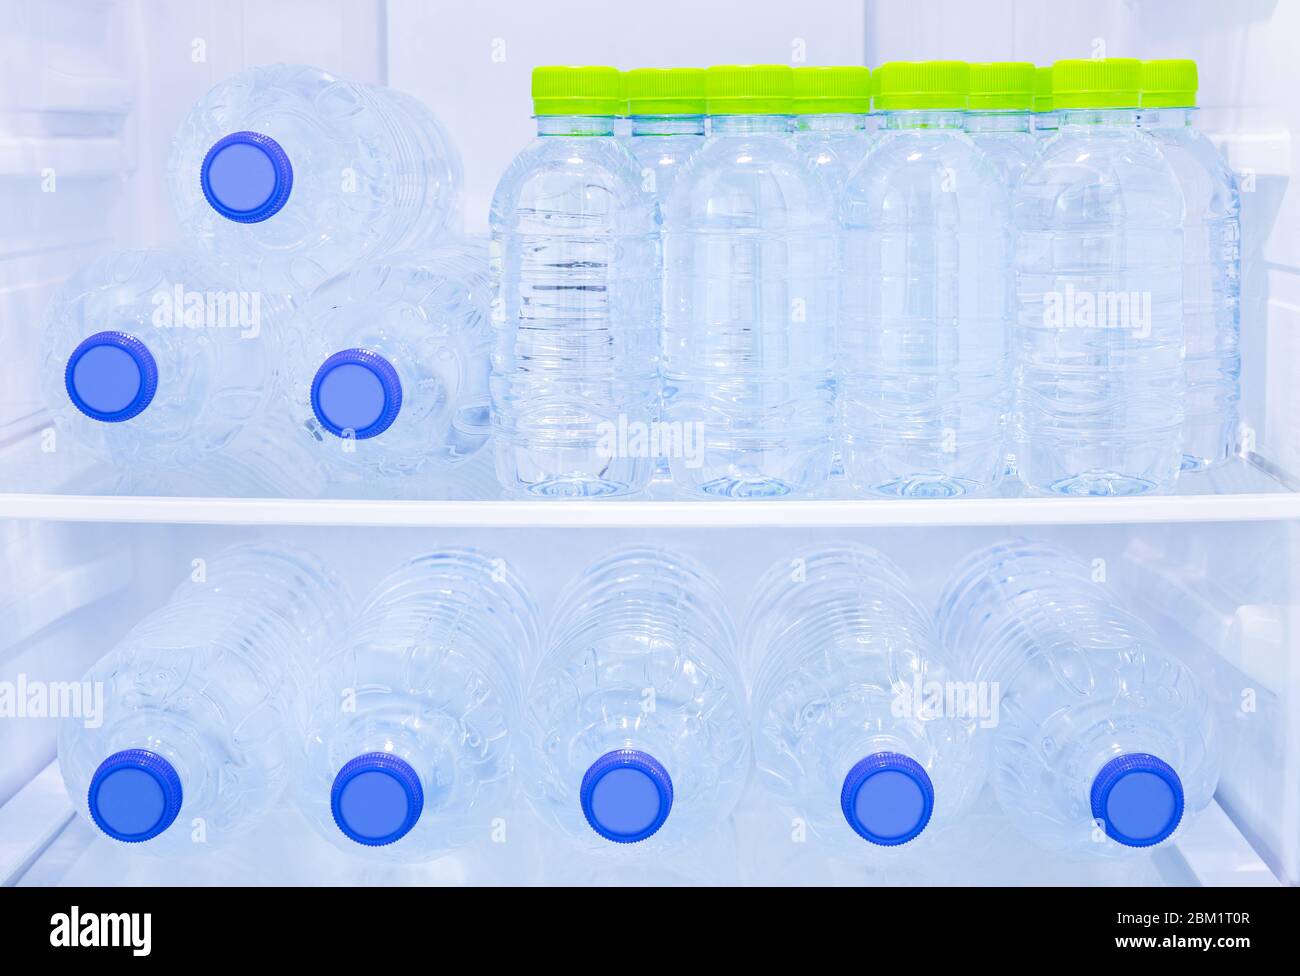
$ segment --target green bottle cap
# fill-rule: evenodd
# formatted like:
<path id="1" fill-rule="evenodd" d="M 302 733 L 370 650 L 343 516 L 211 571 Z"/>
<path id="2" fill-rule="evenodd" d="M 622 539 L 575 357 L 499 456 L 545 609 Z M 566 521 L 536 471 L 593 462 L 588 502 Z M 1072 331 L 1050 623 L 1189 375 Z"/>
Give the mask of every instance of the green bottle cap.
<path id="1" fill-rule="evenodd" d="M 697 68 L 638 68 L 623 73 L 627 86 L 628 110 L 630 115 L 645 116 L 704 115 L 706 108 L 706 93 L 705 70 Z"/>
<path id="2" fill-rule="evenodd" d="M 833 67 L 802 67 L 793 69 L 794 112 L 798 115 L 827 114 L 866 114 L 871 110 L 870 71 L 864 66 L 837 66 Z"/>
<path id="3" fill-rule="evenodd" d="M 1074 59 L 1057 61 L 1052 65 L 1053 101 L 1055 110 L 1077 109 L 1138 108 L 1141 62 L 1130 58 L 1106 58 L 1102 59 Z"/>
<path id="4" fill-rule="evenodd" d="M 1195 108 L 1198 88 L 1198 72 L 1196 62 L 1189 59 L 1148 60 L 1142 63 L 1140 79 L 1140 101 L 1142 107 L 1180 107 Z"/>
<path id="5" fill-rule="evenodd" d="M 706 72 L 707 110 L 710 115 L 792 115 L 793 69 L 784 65 L 720 65 L 709 67 Z"/>
<path id="6" fill-rule="evenodd" d="M 625 110 L 621 73 L 613 67 L 599 66 L 542 66 L 534 68 L 532 75 L 532 93 L 535 116 L 621 116 Z"/>
<path id="7" fill-rule="evenodd" d="M 1052 83 L 1052 69 L 1049 65 L 1035 68 L 1035 86 L 1033 106 L 1033 111 L 1037 113 L 1048 113 L 1054 111 L 1054 107 Z"/>
<path id="8" fill-rule="evenodd" d="M 963 110 L 967 107 L 969 84 L 969 64 L 958 61 L 922 61 L 918 62 L 889 62 L 877 68 L 873 74 L 878 83 L 875 106 L 882 111 L 915 110 Z"/>
<path id="9" fill-rule="evenodd" d="M 972 63 L 969 67 L 969 91 L 968 108 L 972 111 L 987 111 L 1006 110 L 1027 112 L 1032 109 L 1035 89 L 1035 65 L 1027 62 L 992 62 L 988 63 Z"/>

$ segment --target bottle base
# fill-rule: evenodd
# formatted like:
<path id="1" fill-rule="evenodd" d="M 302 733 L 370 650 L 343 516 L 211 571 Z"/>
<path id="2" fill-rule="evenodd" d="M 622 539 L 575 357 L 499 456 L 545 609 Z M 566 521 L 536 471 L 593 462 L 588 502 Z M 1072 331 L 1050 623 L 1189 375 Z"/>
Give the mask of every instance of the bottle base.
<path id="1" fill-rule="evenodd" d="M 528 494 L 548 498 L 589 498 L 606 497 L 631 493 L 638 489 L 624 483 L 592 478 L 576 477 L 554 477 L 545 481 L 523 486 Z"/>
<path id="2" fill-rule="evenodd" d="M 1147 493 L 1157 490 L 1160 486 L 1157 482 L 1135 476 L 1094 470 L 1082 472 L 1053 482 L 1048 487 L 1048 492 L 1074 497 L 1128 497 Z"/>
<path id="3" fill-rule="evenodd" d="M 721 477 L 693 486 L 692 490 L 712 497 L 748 499 L 770 499 L 788 496 L 796 491 L 796 487 L 780 479 L 768 477 L 748 478 Z"/>
<path id="4" fill-rule="evenodd" d="M 871 492 L 889 497 L 906 498 L 954 498 L 976 493 L 986 487 L 975 482 L 938 474 L 917 474 L 900 477 L 872 486 Z"/>
<path id="5" fill-rule="evenodd" d="M 1234 457 L 1230 454 L 1213 457 L 1206 457 L 1184 454 L 1181 463 L 1181 471 L 1185 473 L 1192 473 L 1205 471 L 1220 467 L 1230 462 Z"/>

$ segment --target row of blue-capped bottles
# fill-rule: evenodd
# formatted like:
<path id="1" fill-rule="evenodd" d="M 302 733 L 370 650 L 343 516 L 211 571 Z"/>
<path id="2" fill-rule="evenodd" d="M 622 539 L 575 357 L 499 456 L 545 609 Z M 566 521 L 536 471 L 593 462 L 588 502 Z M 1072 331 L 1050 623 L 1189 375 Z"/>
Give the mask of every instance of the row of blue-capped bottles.
<path id="1" fill-rule="evenodd" d="M 1164 843 L 1210 801 L 1217 783 L 1220 744 L 1213 707 L 1195 675 L 1068 550 L 1015 540 L 986 548 L 955 569 L 932 617 L 902 570 L 877 551 L 853 544 L 809 547 L 772 566 L 756 588 L 743 637 L 738 642 L 717 580 L 690 559 L 663 548 L 620 549 L 589 567 L 562 595 L 543 640 L 533 600 L 506 560 L 476 550 L 447 548 L 411 560 L 377 584 L 354 613 L 345 588 L 314 556 L 286 547 L 244 544 L 211 559 L 92 668 L 85 678 L 106 688 L 103 722 L 64 721 L 59 758 L 71 797 L 107 836 L 165 854 L 208 851 L 252 829 L 287 796 L 320 835 L 349 851 L 418 862 L 488 838 L 515 813 L 516 785 L 540 818 L 591 851 L 674 852 L 701 845 L 727 827 L 754 766 L 779 807 L 792 809 L 834 856 L 923 848 L 962 821 L 989 777 L 1008 819 L 1035 842 L 1055 852 L 1112 856 Z"/>
<path id="2" fill-rule="evenodd" d="M 341 80 L 316 69 L 283 65 L 251 70 L 218 85 L 189 113 L 174 143 L 170 176 L 180 222 L 192 237 L 182 248 L 118 253 L 94 262 L 58 290 L 47 313 L 43 365 L 46 393 L 61 428 L 142 485 L 189 484 L 195 492 L 312 495 L 325 491 L 394 493 L 407 481 L 413 490 L 475 452 L 489 437 L 486 247 L 449 236 L 459 180 L 459 159 L 433 115 L 407 95 Z"/>

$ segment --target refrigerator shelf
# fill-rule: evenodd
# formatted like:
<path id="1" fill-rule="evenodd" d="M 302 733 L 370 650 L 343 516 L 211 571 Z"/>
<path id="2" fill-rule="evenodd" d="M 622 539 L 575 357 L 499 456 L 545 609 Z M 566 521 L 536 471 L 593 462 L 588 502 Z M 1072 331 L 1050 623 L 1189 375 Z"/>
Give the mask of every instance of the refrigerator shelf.
<path id="1" fill-rule="evenodd" d="M 747 528 L 961 526 L 1117 524 L 1276 521 L 1300 520 L 1300 494 L 1292 492 L 1155 496 L 1143 498 L 1000 498 L 941 500 L 830 500 L 746 503 L 673 501 L 451 501 L 174 497 L 38 494 L 0 494 L 0 517 L 67 522 L 238 525 L 511 528 Z"/>

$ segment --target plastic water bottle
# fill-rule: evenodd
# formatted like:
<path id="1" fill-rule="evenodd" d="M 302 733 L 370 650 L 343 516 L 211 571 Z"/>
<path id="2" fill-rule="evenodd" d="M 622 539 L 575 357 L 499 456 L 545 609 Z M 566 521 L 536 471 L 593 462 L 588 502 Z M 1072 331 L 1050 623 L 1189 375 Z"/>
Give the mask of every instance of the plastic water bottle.
<path id="1" fill-rule="evenodd" d="M 528 723 L 532 742 L 524 768 L 526 790 L 538 813 L 579 840 L 600 848 L 634 844 L 653 851 L 708 839 L 729 816 L 745 784 L 751 762 L 744 685 L 736 664 L 733 630 L 716 583 L 697 566 L 675 554 L 657 548 L 618 551 L 595 564 L 569 588 L 556 609 L 547 649 L 528 691 Z"/>
<path id="2" fill-rule="evenodd" d="M 1054 104 L 1060 120 L 1059 134 L 1043 147 L 1018 184 L 1013 204 L 1018 312 L 1014 341 L 1016 454 L 1020 479 L 1031 490 L 1069 495 L 1126 496 L 1171 487 L 1180 471 L 1184 386 L 1182 308 L 1182 249 L 1183 195 L 1175 175 L 1155 141 L 1137 127 L 1140 62 L 1131 59 L 1063 60 L 1053 66 Z"/>
<path id="3" fill-rule="evenodd" d="M 1183 331 L 1187 388 L 1182 433 L 1182 470 L 1200 470 L 1222 464 L 1234 455 L 1240 394 L 1240 199 L 1235 176 L 1211 142 L 1192 125 L 1198 81 L 1196 63 L 1187 59 L 1143 62 L 1140 127 L 1154 138 L 1178 179 L 1186 203 L 1183 230 Z"/>
<path id="4" fill-rule="evenodd" d="M 665 417 L 669 429 L 680 434 L 682 443 L 700 443 L 703 450 L 680 452 L 669 460 L 675 484 L 685 492 L 717 497 L 772 498 L 813 491 L 826 483 L 832 454 L 832 384 L 836 246 L 832 194 L 803 159 L 788 133 L 793 104 L 793 73 L 787 66 L 715 66 L 706 71 L 711 134 L 675 182 L 664 231 L 665 279 L 663 362 Z"/>
<path id="5" fill-rule="evenodd" d="M 810 166 L 827 181 L 836 202 L 851 173 L 865 157 L 871 142 L 866 121 L 871 109 L 870 71 L 866 68 L 857 66 L 802 67 L 793 69 L 794 142 Z"/>
<path id="6" fill-rule="evenodd" d="M 287 547 L 255 543 L 235 546 L 210 559 L 201 577 L 182 584 L 164 607 L 144 619 L 82 679 L 104 690 L 104 721 L 92 729 L 81 719 L 65 719 L 59 729 L 59 761 L 68 793 L 83 814 L 110 837 L 165 855 L 202 851 L 230 839 L 256 822 L 276 804 L 301 753 L 303 727 L 302 688 L 315 660 L 349 614 L 348 598 L 335 577 L 309 554 Z"/>
<path id="7" fill-rule="evenodd" d="M 238 262 L 249 280 L 291 292 L 305 291 L 362 260 L 413 248 L 433 240 L 454 212 L 461 175 L 459 157 L 436 118 L 421 102 L 396 90 L 347 81 L 315 67 L 279 64 L 248 69 L 216 85 L 189 111 L 173 143 L 168 167 L 172 194 L 180 225 L 192 239 Z"/>
<path id="8" fill-rule="evenodd" d="M 451 548 L 415 558 L 384 579 L 367 598 L 343 640 L 319 668 L 310 694 L 306 760 L 294 789 L 298 805 L 323 835 L 347 849 L 383 848 L 378 853 L 401 861 L 426 860 L 474 840 L 490 840 L 494 819 L 505 816 L 513 785 L 513 745 L 520 723 L 523 669 L 538 645 L 533 603 L 504 561 L 472 549 Z"/>
<path id="9" fill-rule="evenodd" d="M 489 317 L 487 247 L 474 242 L 451 242 L 428 250 L 389 257 L 360 267 L 319 286 L 305 303 L 300 318 L 302 353 L 294 357 L 293 397 L 299 421 L 334 471 L 364 478 L 408 475 L 462 461 L 483 446 L 490 432 L 489 372 L 493 338 Z"/>
<path id="10" fill-rule="evenodd" d="M 832 843 L 858 848 L 899 846 L 954 822 L 980 792 L 986 772 L 977 701 L 958 699 L 954 691 L 962 690 L 933 632 L 930 615 L 917 604 L 901 571 L 879 552 L 859 545 L 834 545 L 805 549 L 771 567 L 756 590 L 745 643 L 757 668 L 751 697 L 756 764 L 767 786 L 797 809 L 813 830 Z"/>
<path id="11" fill-rule="evenodd" d="M 1007 337 L 1010 313 L 1008 198 L 1005 186 L 963 129 L 969 79 L 969 66 L 960 62 L 891 62 L 875 70 L 884 123 L 868 158 L 849 181 L 840 212 L 844 236 L 839 347 L 838 401 L 845 472 L 857 493 L 936 498 L 987 492 L 999 483 L 1004 469 L 1004 427 L 1007 408 Z"/>
<path id="12" fill-rule="evenodd" d="M 1052 68 L 1048 66 L 1035 67 L 1032 129 L 1037 141 L 1042 141 L 1056 134 L 1059 127 L 1058 116 L 1054 109 L 1052 82 Z"/>
<path id="13" fill-rule="evenodd" d="M 993 783 L 1004 811 L 1029 838 L 1049 849 L 1084 855 L 1112 856 L 1159 844 L 1211 802 L 1218 778 L 1219 735 L 1210 702 L 1192 671 L 1165 650 L 1150 627 L 1121 608 L 1104 586 L 1094 580 L 1093 567 L 1073 553 L 1048 545 L 1019 540 L 994 545 L 970 557 L 955 570 L 939 603 L 938 623 L 945 645 L 968 662 L 968 675 L 980 683 L 998 683 L 1001 707 L 993 754 Z"/>
<path id="14" fill-rule="evenodd" d="M 647 69 L 633 69 L 624 73 L 630 120 L 630 139 L 626 144 L 639 165 L 642 189 L 654 196 L 662 212 L 670 196 L 673 182 L 685 163 L 703 143 L 705 136 L 705 71 L 697 68 Z"/>
<path id="15" fill-rule="evenodd" d="M 493 427 L 498 476 L 505 489 L 547 497 L 591 497 L 635 492 L 645 488 L 657 464 L 649 444 L 659 402 L 658 361 L 659 281 L 654 199 L 641 190 L 637 162 L 614 134 L 613 119 L 622 112 L 622 83 L 617 69 L 602 67 L 540 67 L 533 72 L 533 94 L 539 136 L 512 163 L 498 185 L 491 208 L 493 278 L 498 288 L 492 311 L 497 333 L 492 380 Z"/>
<path id="16" fill-rule="evenodd" d="M 1036 80 L 1035 66 L 1027 62 L 971 63 L 968 109 L 965 121 L 966 131 L 1002 181 L 1008 191 L 1012 190 L 1038 149 L 1039 141 L 1030 130 Z"/>
<path id="17" fill-rule="evenodd" d="M 177 469 L 229 446 L 242 431 L 263 421 L 277 393 L 287 308 L 275 295 L 238 289 L 230 266 L 210 263 L 194 252 L 179 250 L 132 250 L 99 258 L 70 278 L 54 295 L 47 312 L 42 341 L 44 391 L 57 424 L 93 453 L 108 458 L 120 468 Z"/>

